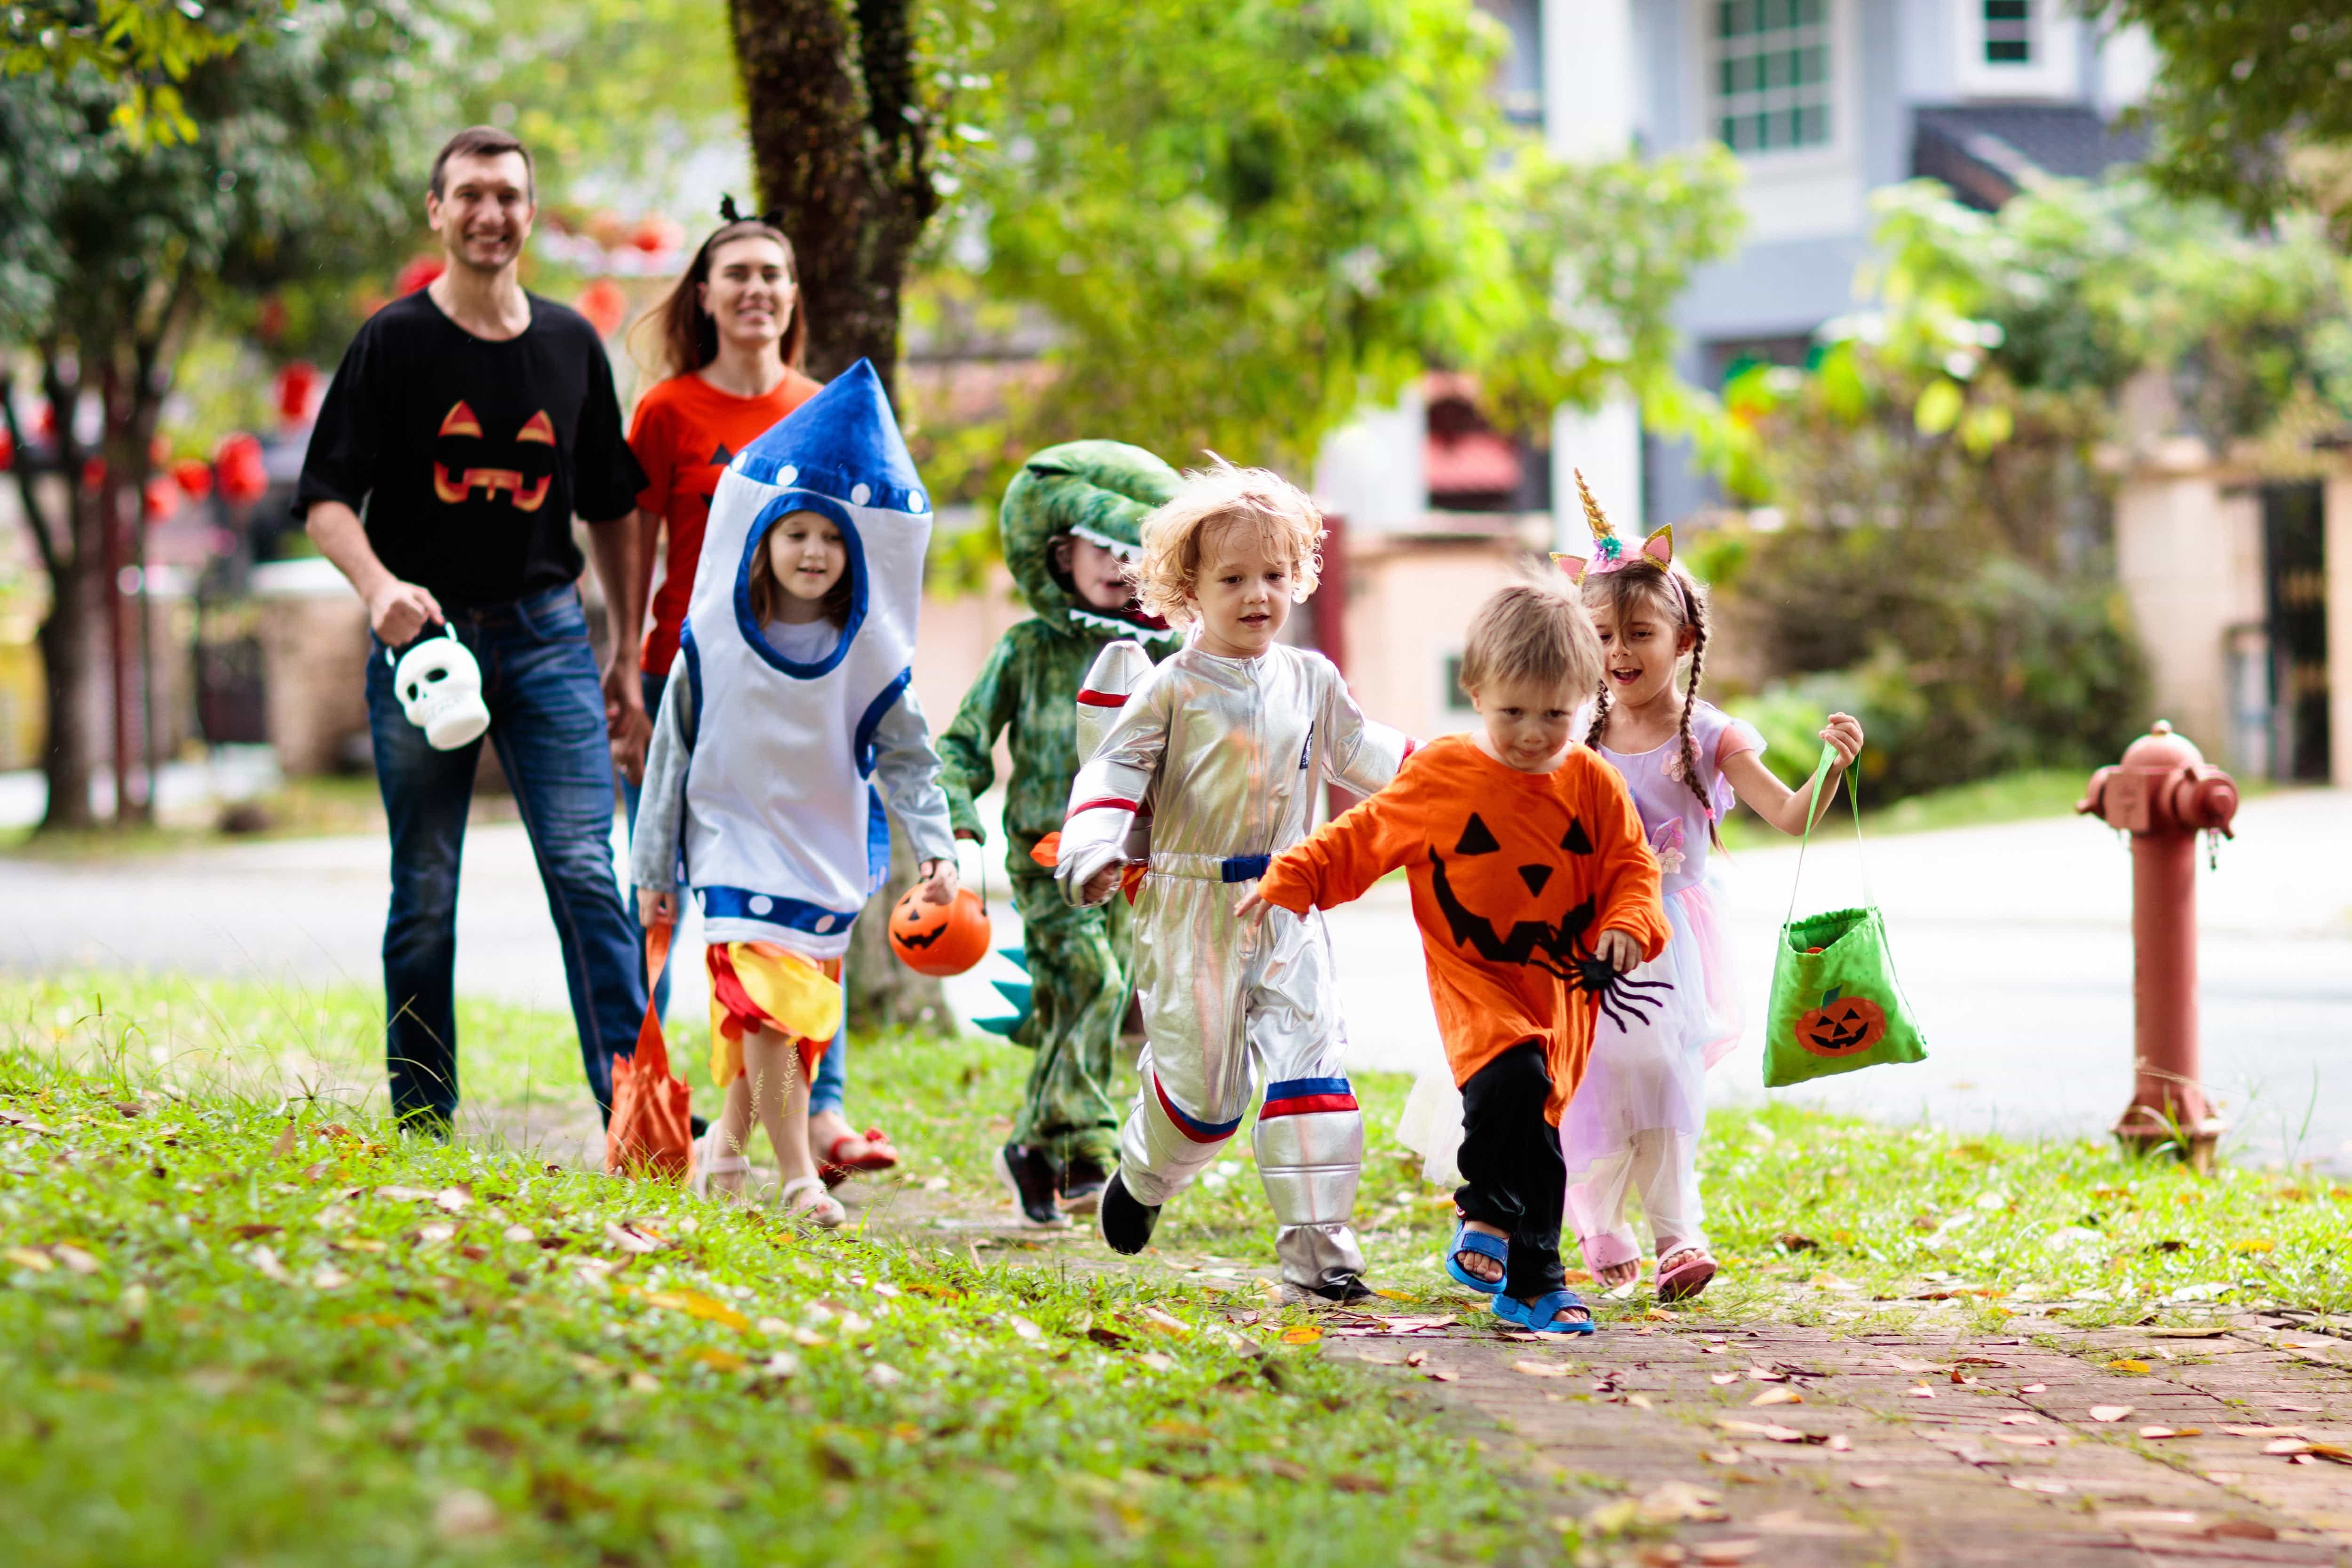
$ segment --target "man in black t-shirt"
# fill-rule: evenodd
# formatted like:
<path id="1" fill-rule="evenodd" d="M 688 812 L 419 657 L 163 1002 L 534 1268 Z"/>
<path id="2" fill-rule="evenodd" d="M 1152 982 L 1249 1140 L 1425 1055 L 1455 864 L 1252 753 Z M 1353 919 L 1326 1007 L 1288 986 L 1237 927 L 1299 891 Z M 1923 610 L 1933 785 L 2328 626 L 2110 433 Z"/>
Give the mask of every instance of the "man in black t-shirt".
<path id="1" fill-rule="evenodd" d="M 391 827 L 393 890 L 384 941 L 388 1068 L 394 1109 L 404 1120 L 446 1135 L 458 1101 L 453 984 L 458 864 L 480 741 L 438 752 L 406 717 L 393 685 L 392 661 L 420 635 L 448 631 L 480 664 L 493 744 L 522 811 L 559 934 L 587 1078 L 601 1108 L 609 1110 L 612 1058 L 632 1051 L 646 1001 L 635 927 L 618 894 L 611 846 L 615 792 L 606 727 L 643 710 L 634 664 L 632 509 L 646 479 L 625 443 L 610 366 L 596 331 L 576 312 L 523 291 L 516 272 L 535 210 L 530 154 L 510 134 L 480 126 L 454 136 L 434 162 L 425 208 L 448 259 L 438 280 L 376 312 L 350 344 L 318 418 L 292 510 L 367 602 L 373 639 L 366 682 L 375 766 Z M 615 665 L 600 681 L 576 585 L 583 566 L 571 526 L 583 518 L 612 622 Z"/>

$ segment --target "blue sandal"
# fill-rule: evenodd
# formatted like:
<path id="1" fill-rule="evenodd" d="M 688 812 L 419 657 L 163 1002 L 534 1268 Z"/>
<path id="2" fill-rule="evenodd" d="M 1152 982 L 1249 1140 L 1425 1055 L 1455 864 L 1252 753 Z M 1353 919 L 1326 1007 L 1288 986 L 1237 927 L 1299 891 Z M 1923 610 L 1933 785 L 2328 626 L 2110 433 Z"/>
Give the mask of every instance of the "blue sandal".
<path id="1" fill-rule="evenodd" d="M 1503 1288 L 1502 1277 L 1488 1281 L 1468 1272 L 1457 1261 L 1457 1255 L 1465 1252 L 1487 1258 L 1507 1268 L 1507 1249 L 1504 1239 L 1468 1230 L 1465 1222 L 1458 1220 L 1456 1232 L 1444 1257 L 1444 1270 L 1454 1281 L 1481 1293 L 1498 1296 Z"/>
<path id="2" fill-rule="evenodd" d="M 1496 1315 L 1519 1328 L 1535 1333 L 1588 1335 L 1597 1333 L 1597 1325 L 1588 1306 L 1576 1292 L 1565 1289 L 1550 1292 L 1526 1305 L 1507 1295 L 1497 1295 L 1492 1307 Z M 1582 1319 L 1559 1319 L 1559 1312 L 1571 1309 L 1584 1312 Z"/>

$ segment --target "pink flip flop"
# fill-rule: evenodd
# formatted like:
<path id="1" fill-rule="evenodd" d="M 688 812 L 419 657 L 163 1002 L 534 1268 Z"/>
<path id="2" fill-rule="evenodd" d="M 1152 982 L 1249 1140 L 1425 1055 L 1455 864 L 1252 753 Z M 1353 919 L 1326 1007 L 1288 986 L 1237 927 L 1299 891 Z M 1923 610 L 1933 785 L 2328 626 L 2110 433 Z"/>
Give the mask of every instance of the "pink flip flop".
<path id="1" fill-rule="evenodd" d="M 1686 1247 L 1676 1249 L 1667 1260 L 1663 1260 L 1655 1280 L 1655 1296 L 1662 1302 L 1687 1301 L 1698 1297 L 1718 1270 L 1717 1262 L 1703 1248 Z"/>

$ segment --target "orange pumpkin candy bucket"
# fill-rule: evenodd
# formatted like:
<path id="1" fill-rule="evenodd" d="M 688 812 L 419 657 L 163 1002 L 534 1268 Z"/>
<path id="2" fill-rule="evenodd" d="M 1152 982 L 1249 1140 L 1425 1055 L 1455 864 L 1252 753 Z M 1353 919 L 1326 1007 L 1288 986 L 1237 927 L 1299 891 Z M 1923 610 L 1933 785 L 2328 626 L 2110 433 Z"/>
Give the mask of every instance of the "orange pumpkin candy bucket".
<path id="1" fill-rule="evenodd" d="M 1873 902 L 1862 907 L 1828 912 L 1784 921 L 1777 954 L 1767 1020 L 1764 1082 L 1769 1089 L 1878 1064 L 1919 1061 L 1926 1058 L 1923 1040 L 1905 1004 L 1891 958 L 1881 913 Z M 1815 800 L 1834 754 L 1826 745 L 1815 770 Z M 1860 843 L 1858 806 L 1850 772 L 1847 790 Z"/>
<path id="2" fill-rule="evenodd" d="M 937 978 L 961 975 L 975 967 L 988 953 L 992 930 L 982 898 L 970 887 L 961 887 L 946 905 L 928 902 L 919 884 L 908 890 L 893 906 L 888 922 L 889 943 L 898 959 L 920 974 Z"/>

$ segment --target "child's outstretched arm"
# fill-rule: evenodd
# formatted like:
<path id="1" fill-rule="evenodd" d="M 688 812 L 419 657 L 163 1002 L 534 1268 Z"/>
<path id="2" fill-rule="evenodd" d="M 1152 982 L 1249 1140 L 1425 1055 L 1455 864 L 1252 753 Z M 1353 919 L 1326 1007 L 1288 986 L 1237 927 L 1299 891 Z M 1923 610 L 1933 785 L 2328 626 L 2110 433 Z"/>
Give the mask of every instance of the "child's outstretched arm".
<path id="1" fill-rule="evenodd" d="M 1744 801 L 1782 832 L 1794 836 L 1805 832 L 1809 818 L 1815 823 L 1834 797 L 1839 781 L 1864 746 L 1864 738 L 1861 723 L 1850 715 L 1833 712 L 1819 735 L 1838 754 L 1817 801 L 1810 778 L 1803 788 L 1792 791 L 1765 767 L 1755 750 L 1743 750 L 1719 759 L 1719 771 Z"/>
<path id="2" fill-rule="evenodd" d="M 642 926 L 678 918 L 676 887 L 684 829 L 685 789 L 697 727 L 693 685 L 681 673 L 667 685 L 654 725 L 631 841 L 630 870 Z"/>
<path id="3" fill-rule="evenodd" d="M 954 719 L 938 737 L 940 775 L 955 836 L 984 842 L 985 833 L 973 803 L 994 781 L 992 749 L 996 737 L 1011 722 L 1020 684 L 1011 674 L 1018 653 L 1011 633 L 1000 639 L 962 700 Z"/>
<path id="4" fill-rule="evenodd" d="M 1273 861 L 1264 877 L 1237 902 L 1235 914 L 1254 928 L 1262 923 L 1268 908 L 1278 905 L 1301 915 L 1311 908 L 1330 908 L 1351 901 L 1414 854 L 1423 837 L 1416 829 L 1427 803 L 1408 783 L 1400 782 L 1370 797 Z"/>
<path id="5" fill-rule="evenodd" d="M 1370 797 L 1388 786 L 1415 747 L 1412 739 L 1398 730 L 1368 718 L 1355 702 L 1337 667 L 1323 664 L 1328 685 L 1320 713 L 1322 758 L 1328 778 L 1357 795 Z"/>
<path id="6" fill-rule="evenodd" d="M 910 685 L 877 724 L 874 737 L 876 751 L 874 776 L 894 819 L 909 841 L 918 860 L 928 903 L 944 904 L 952 898 L 958 882 L 953 833 L 947 794 L 941 784 L 942 763 L 931 744 L 925 716 Z"/>
<path id="7" fill-rule="evenodd" d="M 1150 791 L 1166 751 L 1172 714 L 1172 683 L 1165 675 L 1170 664 L 1158 665 L 1129 697 L 1108 732 L 1074 778 L 1060 840 L 1055 874 L 1066 900 L 1080 906 L 1098 904 L 1109 897 L 1126 863 L 1125 843 L 1136 816 Z"/>

